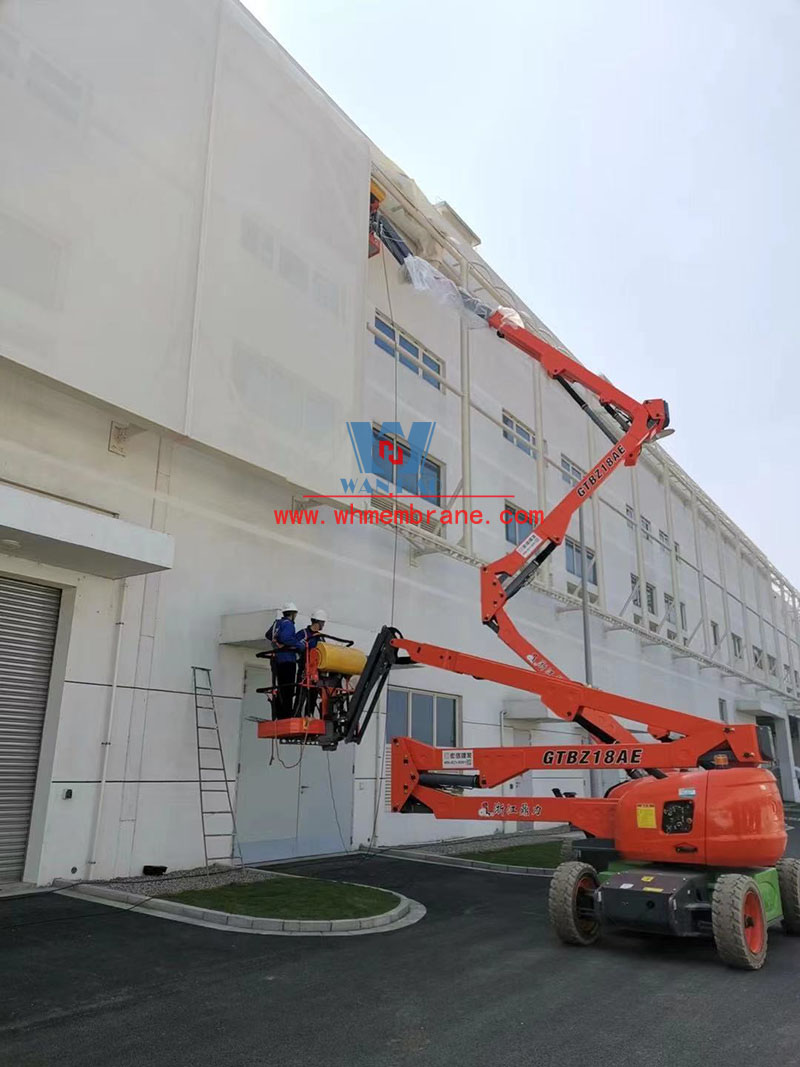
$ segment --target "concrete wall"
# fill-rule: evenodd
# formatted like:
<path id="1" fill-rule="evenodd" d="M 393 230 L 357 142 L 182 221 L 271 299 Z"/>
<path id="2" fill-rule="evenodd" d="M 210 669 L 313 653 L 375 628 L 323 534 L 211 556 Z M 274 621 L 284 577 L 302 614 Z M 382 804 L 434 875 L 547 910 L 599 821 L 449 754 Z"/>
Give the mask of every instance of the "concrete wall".
<path id="1" fill-rule="evenodd" d="M 353 455 L 331 431 L 358 410 L 361 375 L 356 355 L 362 304 L 370 145 L 234 0 L 159 0 L 29 4 L 11 1 L 2 12 L 3 54 L 0 131 L 7 159 L 0 198 L 0 274 L 5 288 L 0 348 L 4 356 L 135 414 L 255 463 L 292 479 L 323 492 L 323 477 L 350 470 Z M 314 449 L 314 460 L 293 445 L 298 428 Z"/>

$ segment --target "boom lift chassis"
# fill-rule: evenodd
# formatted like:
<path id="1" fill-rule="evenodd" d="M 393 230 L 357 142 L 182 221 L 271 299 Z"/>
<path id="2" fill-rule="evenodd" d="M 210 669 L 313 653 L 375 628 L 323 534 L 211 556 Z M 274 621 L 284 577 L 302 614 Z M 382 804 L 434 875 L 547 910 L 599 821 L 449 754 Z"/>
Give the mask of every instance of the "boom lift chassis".
<path id="1" fill-rule="evenodd" d="M 442 749 L 403 736 L 392 739 L 391 806 L 396 813 L 427 812 L 441 819 L 567 823 L 587 836 L 574 846 L 574 856 L 557 868 L 550 885 L 550 915 L 557 934 L 568 944 L 589 944 L 597 938 L 601 925 L 670 932 L 682 936 L 712 935 L 725 963 L 754 970 L 765 962 L 768 924 L 781 920 L 788 933 L 800 934 L 800 860 L 780 860 L 787 843 L 782 805 L 774 776 L 766 767 L 773 759 L 769 730 L 755 726 L 726 724 L 625 697 L 573 681 L 521 634 L 507 614 L 507 602 L 527 584 L 565 537 L 572 516 L 619 467 L 635 465 L 645 445 L 664 435 L 670 422 L 667 404 L 661 400 L 638 402 L 512 320 L 505 309 L 492 309 L 454 286 L 466 306 L 508 342 L 538 362 L 611 441 L 609 449 L 521 544 L 481 570 L 481 619 L 525 664 L 524 668 L 406 639 L 392 626 L 380 630 L 353 691 L 337 677 L 326 700 L 326 679 L 311 672 L 308 682 L 320 693 L 320 716 L 259 723 L 258 736 L 335 749 L 340 742 L 361 742 L 392 668 L 421 664 L 533 693 L 560 719 L 576 723 L 593 739 L 591 744 Z M 629 777 L 599 797 L 567 796 L 498 798 L 484 793 L 530 770 L 551 770 L 565 767 L 625 771 Z M 653 741 L 644 744 L 624 723 L 643 724 Z M 593 408 L 575 386 L 592 395 L 603 414 Z"/>

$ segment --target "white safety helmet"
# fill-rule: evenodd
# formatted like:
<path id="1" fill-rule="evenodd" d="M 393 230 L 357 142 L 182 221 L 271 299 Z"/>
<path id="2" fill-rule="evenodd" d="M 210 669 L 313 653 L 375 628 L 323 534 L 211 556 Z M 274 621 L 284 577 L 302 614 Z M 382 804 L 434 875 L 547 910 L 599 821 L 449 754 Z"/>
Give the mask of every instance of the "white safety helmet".
<path id="1" fill-rule="evenodd" d="M 292 601 L 286 601 L 282 607 L 282 612 L 297 612 L 298 610 L 296 604 Z"/>
<path id="2" fill-rule="evenodd" d="M 327 621 L 327 614 L 324 609 L 320 608 L 316 608 L 312 613 L 310 617 L 312 622 L 316 621 L 324 623 Z"/>

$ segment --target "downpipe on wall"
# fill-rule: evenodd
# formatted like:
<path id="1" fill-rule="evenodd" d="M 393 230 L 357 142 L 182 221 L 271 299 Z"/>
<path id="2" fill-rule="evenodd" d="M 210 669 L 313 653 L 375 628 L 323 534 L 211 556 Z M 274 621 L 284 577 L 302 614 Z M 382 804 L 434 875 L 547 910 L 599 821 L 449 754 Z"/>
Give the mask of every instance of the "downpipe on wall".
<path id="1" fill-rule="evenodd" d="M 127 579 L 123 579 L 120 588 L 116 624 L 114 659 L 104 740 L 101 742 L 102 756 L 100 780 L 89 854 L 86 862 L 84 878 L 92 880 L 96 860 L 106 787 L 112 735 L 115 719 L 118 685 L 118 678 L 123 629 L 124 625 L 123 617 L 127 590 Z"/>

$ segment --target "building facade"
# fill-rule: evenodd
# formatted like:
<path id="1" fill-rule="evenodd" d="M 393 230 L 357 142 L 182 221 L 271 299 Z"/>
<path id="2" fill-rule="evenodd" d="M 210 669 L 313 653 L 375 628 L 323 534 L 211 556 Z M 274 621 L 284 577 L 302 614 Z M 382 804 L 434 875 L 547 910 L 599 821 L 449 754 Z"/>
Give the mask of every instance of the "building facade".
<path id="1" fill-rule="evenodd" d="M 447 204 L 433 205 L 339 110 L 235 0 L 170 0 L 138 4 L 88 0 L 67 10 L 9 0 L 0 14 L 0 131 L 7 150 L 0 195 L 0 881 L 127 876 L 148 863 L 187 868 L 204 861 L 204 837 L 229 830 L 224 813 L 201 820 L 193 666 L 211 669 L 225 762 L 214 766 L 236 805 L 237 847 L 247 861 L 422 841 L 499 829 L 389 812 L 387 737 L 404 732 L 442 745 L 534 744 L 574 733 L 525 694 L 426 668 L 397 673 L 362 744 L 331 753 L 258 742 L 253 718 L 265 717 L 263 633 L 282 601 L 328 609 L 330 630 L 368 649 L 378 628 L 390 621 L 408 636 L 511 662 L 509 652 L 479 622 L 478 568 L 527 534 L 525 522 L 500 522 L 504 508 L 548 511 L 604 448 L 594 428 L 530 359 L 409 284 L 400 265 L 368 242 L 370 190 L 408 246 L 485 300 L 513 305 L 542 337 L 559 342 L 480 257 L 477 237 Z M 633 470 L 618 471 L 584 508 L 594 685 L 710 718 L 770 723 L 775 734 L 783 796 L 797 801 L 795 714 L 800 713 L 800 617 L 797 590 L 657 444 Z M 436 423 L 417 506 L 432 514 L 414 530 L 334 520 L 359 474 L 347 422 Z M 578 520 L 566 543 L 510 608 L 520 628 L 572 677 L 583 678 Z M 511 783 L 507 793 L 591 788 L 587 778 L 565 772 Z M 481 523 L 441 524 L 440 511 L 463 495 L 486 495 Z"/>

